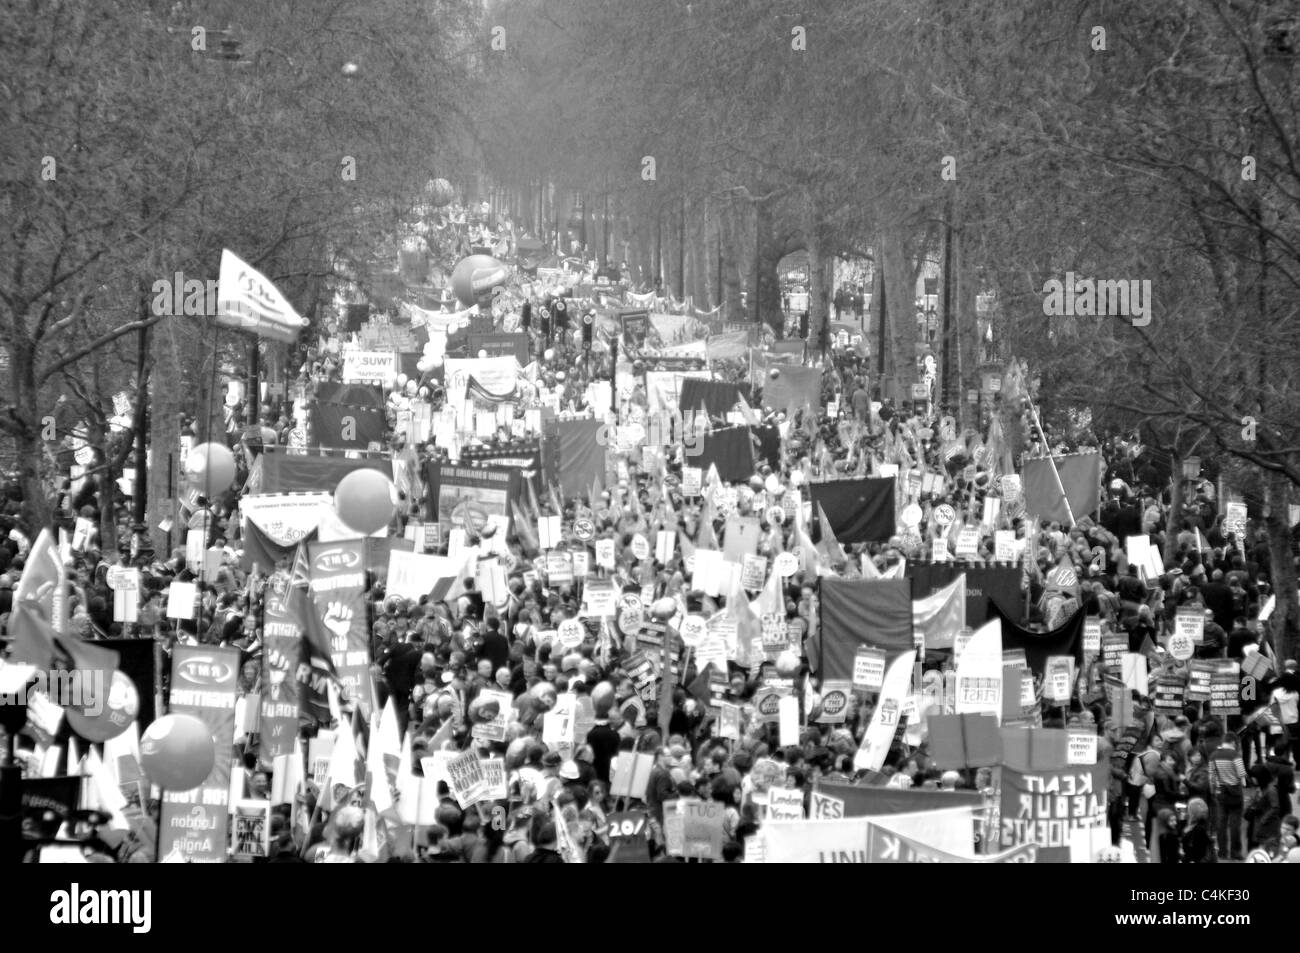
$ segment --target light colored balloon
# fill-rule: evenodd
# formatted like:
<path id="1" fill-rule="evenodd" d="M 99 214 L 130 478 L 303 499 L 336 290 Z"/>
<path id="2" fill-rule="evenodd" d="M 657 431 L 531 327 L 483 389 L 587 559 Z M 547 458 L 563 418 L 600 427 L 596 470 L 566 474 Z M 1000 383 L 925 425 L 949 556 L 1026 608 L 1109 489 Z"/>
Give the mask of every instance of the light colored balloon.
<path id="1" fill-rule="evenodd" d="M 800 667 L 800 657 L 793 651 L 788 649 L 781 652 L 775 661 L 775 665 L 778 673 L 781 677 L 791 677 L 797 673 Z"/>
<path id="2" fill-rule="evenodd" d="M 186 472 L 191 486 L 206 493 L 215 494 L 222 493 L 228 489 L 234 481 L 236 474 L 236 468 L 233 454 L 226 446 L 216 443 L 205 443 L 197 446 L 190 450 L 186 459 Z"/>
<path id="3" fill-rule="evenodd" d="M 184 714 L 170 714 L 157 719 L 146 729 L 140 740 L 141 766 L 150 781 L 166 791 L 189 791 L 203 783 L 212 771 L 215 761 L 215 748 L 212 735 L 206 724 L 196 717 Z"/>
<path id="4" fill-rule="evenodd" d="M 340 481 L 335 493 L 335 508 L 337 514 L 349 528 L 366 535 L 386 527 L 392 519 L 395 509 L 393 498 L 395 491 L 391 480 L 381 472 L 371 469 L 361 469 L 348 474 Z"/>

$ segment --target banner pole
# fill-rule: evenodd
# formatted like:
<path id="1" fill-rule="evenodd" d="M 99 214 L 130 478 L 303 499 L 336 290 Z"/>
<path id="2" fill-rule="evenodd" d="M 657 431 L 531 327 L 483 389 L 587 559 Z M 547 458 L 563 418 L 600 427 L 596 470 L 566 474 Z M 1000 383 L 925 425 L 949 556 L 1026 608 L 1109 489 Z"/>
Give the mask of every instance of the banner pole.
<path id="1" fill-rule="evenodd" d="M 1076 521 L 1067 495 L 1064 488 L 1055 459 L 1044 433 L 1038 411 L 1031 401 L 1029 406 L 1034 420 L 1035 426 L 1044 445 L 1044 450 L 1051 465 L 1054 478 L 1067 512 L 1071 527 L 1075 525 Z"/>

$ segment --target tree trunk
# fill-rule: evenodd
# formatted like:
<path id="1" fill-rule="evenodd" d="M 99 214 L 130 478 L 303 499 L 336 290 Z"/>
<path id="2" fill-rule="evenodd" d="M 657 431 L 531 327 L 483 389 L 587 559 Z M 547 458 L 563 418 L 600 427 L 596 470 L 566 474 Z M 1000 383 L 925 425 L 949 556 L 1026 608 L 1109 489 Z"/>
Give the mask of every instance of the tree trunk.
<path id="1" fill-rule="evenodd" d="M 1175 566 L 1178 550 L 1178 528 L 1181 521 L 1181 513 L 1183 501 L 1183 481 L 1181 477 L 1182 457 L 1175 448 L 1170 453 L 1171 460 L 1172 482 L 1170 505 L 1166 521 L 1163 560 L 1166 567 Z"/>
<path id="2" fill-rule="evenodd" d="M 1289 482 L 1284 474 L 1268 471 L 1265 475 L 1267 500 L 1269 513 L 1265 520 L 1270 554 L 1271 584 L 1276 596 L 1275 609 L 1270 619 L 1273 647 L 1281 660 L 1300 658 L 1300 601 L 1297 597 L 1297 575 L 1291 549 L 1291 538 L 1288 523 L 1288 490 Z"/>
<path id="3" fill-rule="evenodd" d="M 888 232 L 883 238 L 880 252 L 887 303 L 887 323 L 884 330 L 888 352 L 886 362 L 889 389 L 882 391 L 883 395 L 901 401 L 909 399 L 911 385 L 916 378 L 914 338 L 915 332 L 914 302 L 915 296 L 915 280 L 905 254 L 901 234 Z"/>
<path id="4" fill-rule="evenodd" d="M 42 432 L 45 428 L 39 413 L 39 390 L 36 384 L 33 349 L 27 341 L 14 341 L 14 335 L 10 336 L 10 366 L 13 406 L 9 411 L 14 423 L 9 429 L 13 436 L 18 459 L 18 476 L 23 495 L 21 515 L 25 525 L 23 530 L 33 541 L 42 528 L 52 525 L 53 507 L 43 473 L 45 457 Z"/>
<path id="5" fill-rule="evenodd" d="M 827 344 L 829 316 L 828 295 L 824 263 L 822 255 L 821 240 L 816 227 L 816 213 L 814 209 L 813 220 L 807 234 L 807 243 L 809 278 L 809 317 L 807 347 L 810 354 L 824 352 Z"/>
<path id="6" fill-rule="evenodd" d="M 179 440 L 183 389 L 172 385 L 165 375 L 157 378 L 150 392 L 149 431 L 152 463 L 149 469 L 146 521 L 156 553 L 170 555 L 170 543 L 174 536 L 159 529 L 159 525 L 167 516 L 175 520 L 177 515 L 173 501 L 175 496 L 175 469 L 179 464 Z M 188 365 L 180 352 L 177 340 L 169 321 L 165 320 L 155 327 L 151 341 L 152 361 L 155 371 L 166 368 L 183 368 Z M 206 412 L 206 391 L 212 382 L 211 367 L 205 362 L 196 362 L 199 387 L 189 392 L 199 394 L 200 403 L 195 409 L 200 417 Z M 212 351 L 217 338 L 214 334 L 203 337 L 204 351 Z M 214 396 L 213 404 L 221 404 L 220 396 Z M 209 358 L 217 360 L 214 352 Z"/>
<path id="7" fill-rule="evenodd" d="M 737 221 L 735 204 L 728 202 L 722 206 L 718 217 L 722 250 L 721 262 L 724 310 L 724 317 L 727 322 L 740 323 L 745 321 L 745 310 L 741 295 L 743 288 L 743 278 L 740 265 L 745 255 L 739 239 L 743 231 Z"/>
<path id="8" fill-rule="evenodd" d="M 766 207 L 760 204 L 757 208 L 758 243 L 757 280 L 758 303 L 753 312 L 759 320 L 771 327 L 778 339 L 784 338 L 784 317 L 781 307 L 779 277 L 779 263 L 786 253 L 784 242 L 775 234 L 774 217 Z"/>

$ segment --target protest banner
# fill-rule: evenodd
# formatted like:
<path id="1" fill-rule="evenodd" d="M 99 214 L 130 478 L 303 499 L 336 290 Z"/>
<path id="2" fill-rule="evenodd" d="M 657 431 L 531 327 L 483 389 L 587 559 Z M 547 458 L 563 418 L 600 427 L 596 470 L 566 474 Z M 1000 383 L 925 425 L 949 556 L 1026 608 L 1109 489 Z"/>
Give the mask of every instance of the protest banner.
<path id="1" fill-rule="evenodd" d="M 367 620 L 365 552 L 363 542 L 355 539 L 337 542 L 308 542 L 310 574 L 309 588 L 314 619 L 308 621 L 328 634 L 332 658 L 342 689 L 347 697 L 372 705 L 370 672 L 370 636 Z"/>
<path id="2" fill-rule="evenodd" d="M 398 373 L 395 353 L 391 350 L 362 350 L 358 348 L 344 348 L 342 355 L 343 362 L 342 377 L 344 383 L 387 382 L 388 378 Z"/>
<path id="3" fill-rule="evenodd" d="M 239 658 L 238 649 L 177 646 L 173 649 L 169 713 L 193 715 L 206 724 L 213 735 L 216 756 L 212 770 L 201 784 L 188 791 L 163 790 L 158 845 L 158 857 L 177 855 L 192 863 L 220 863 L 225 861 L 229 815 L 229 801 Z"/>
<path id="4" fill-rule="evenodd" d="M 262 673 L 263 680 L 259 729 L 262 756 L 271 758 L 292 753 L 299 726 L 300 703 L 297 673 L 307 609 L 303 588 L 291 586 L 290 573 L 278 570 L 268 581 L 264 595 Z"/>
<path id="5" fill-rule="evenodd" d="M 1000 843 L 1005 848 L 1035 843 L 1039 848 L 1037 863 L 1068 863 L 1071 830 L 1105 825 L 1110 775 L 1110 765 L 1098 764 L 1090 767 L 1072 766 L 1058 770 L 1022 772 L 1007 766 L 1001 768 Z"/>

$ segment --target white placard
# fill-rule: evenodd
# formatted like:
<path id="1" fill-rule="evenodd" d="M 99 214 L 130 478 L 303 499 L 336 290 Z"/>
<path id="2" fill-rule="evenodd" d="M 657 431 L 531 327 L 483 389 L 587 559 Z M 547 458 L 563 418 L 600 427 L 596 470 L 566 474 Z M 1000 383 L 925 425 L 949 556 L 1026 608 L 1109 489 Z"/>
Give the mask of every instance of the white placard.
<path id="1" fill-rule="evenodd" d="M 1098 737 L 1095 733 L 1080 731 L 1070 731 L 1067 740 L 1067 764 L 1091 766 L 1097 764 L 1098 744 Z"/>
<path id="2" fill-rule="evenodd" d="M 169 589 L 166 617 L 171 618 L 188 620 L 194 617 L 196 593 L 196 584 L 192 582 L 171 582 Z"/>

